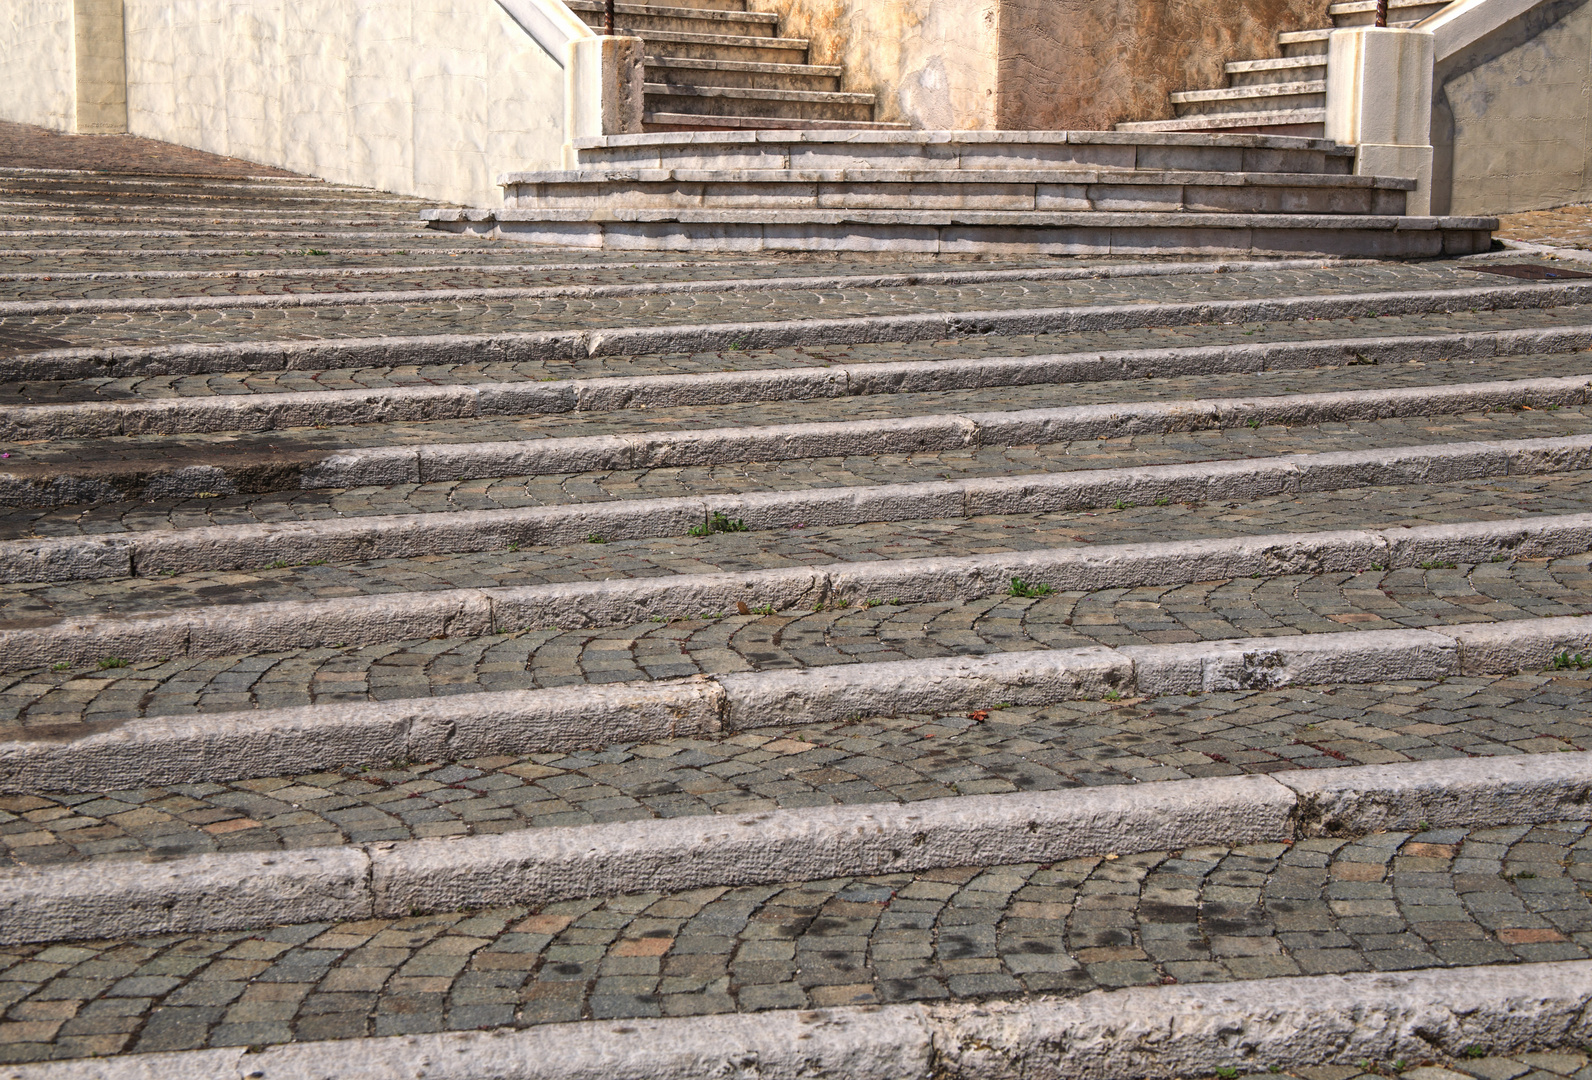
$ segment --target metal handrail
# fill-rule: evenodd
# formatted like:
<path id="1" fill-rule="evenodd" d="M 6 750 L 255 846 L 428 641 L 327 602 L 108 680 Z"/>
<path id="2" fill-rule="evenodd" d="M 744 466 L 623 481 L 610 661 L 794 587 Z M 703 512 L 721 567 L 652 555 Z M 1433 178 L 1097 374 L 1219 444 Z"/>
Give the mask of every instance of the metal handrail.
<path id="1" fill-rule="evenodd" d="M 604 31 L 606 36 L 613 36 L 615 32 L 615 0 L 605 0 L 604 23 Z M 1384 21 L 1378 25 L 1385 25 L 1385 0 L 1378 0 L 1383 9 Z"/>
<path id="2" fill-rule="evenodd" d="M 1377 0 L 1376 4 L 1375 19 L 1375 27 L 1385 28 L 1388 24 L 1388 0 Z M 610 0 L 609 4 L 610 12 L 612 7 L 612 0 Z"/>

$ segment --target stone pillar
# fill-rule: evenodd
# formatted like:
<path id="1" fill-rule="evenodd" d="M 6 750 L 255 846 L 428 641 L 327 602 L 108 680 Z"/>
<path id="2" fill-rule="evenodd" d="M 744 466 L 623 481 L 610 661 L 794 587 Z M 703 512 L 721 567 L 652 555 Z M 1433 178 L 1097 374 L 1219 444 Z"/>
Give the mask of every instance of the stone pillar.
<path id="1" fill-rule="evenodd" d="M 570 42 L 570 55 L 566 70 L 567 133 L 570 140 L 608 135 L 641 133 L 642 129 L 644 78 L 644 47 L 642 38 L 618 36 L 599 36 Z"/>
<path id="2" fill-rule="evenodd" d="M 1435 37 L 1427 30 L 1363 27 L 1336 29 L 1329 40 L 1327 84 L 1326 138 L 1357 147 L 1356 174 L 1416 178 L 1418 186 L 1407 199 L 1407 212 L 1413 215 L 1430 214 L 1433 153 L 1430 135 Z"/>
<path id="3" fill-rule="evenodd" d="M 74 57 L 76 104 L 73 131 L 83 134 L 126 133 L 127 127 L 125 44 L 123 17 L 123 0 L 73 0 Z"/>

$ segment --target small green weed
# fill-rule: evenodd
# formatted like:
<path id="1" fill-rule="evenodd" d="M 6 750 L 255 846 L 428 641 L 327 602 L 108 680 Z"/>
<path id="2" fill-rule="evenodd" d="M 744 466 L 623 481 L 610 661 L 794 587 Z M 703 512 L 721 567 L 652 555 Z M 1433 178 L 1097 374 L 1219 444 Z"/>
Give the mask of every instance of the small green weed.
<path id="1" fill-rule="evenodd" d="M 1231 1067 L 1220 1067 L 1215 1070 L 1216 1075 L 1223 1080 L 1235 1080 L 1239 1075 L 1239 1070 Z"/>
<path id="2" fill-rule="evenodd" d="M 1465 1048 L 1463 1052 L 1463 1056 L 1473 1060 L 1482 1058 L 1488 1055 L 1486 1049 L 1478 1045 L 1470 1045 Z"/>
<path id="3" fill-rule="evenodd" d="M 1252 418 L 1246 425 L 1252 430 L 1257 430 L 1260 426 L 1260 420 L 1257 418 Z"/>
<path id="4" fill-rule="evenodd" d="M 518 542 L 513 542 L 508 546 L 507 550 L 510 554 L 518 551 L 520 546 Z"/>
<path id="5" fill-rule="evenodd" d="M 1121 510 L 1128 510 L 1134 508 L 1135 504 L 1120 498 L 1112 505 L 1112 509 Z"/>
<path id="6" fill-rule="evenodd" d="M 1119 692 L 1112 690 L 1103 695 L 1103 701 L 1116 702 L 1121 700 L 1122 696 Z"/>
<path id="7" fill-rule="evenodd" d="M 1010 582 L 1008 595 L 1013 597 L 1026 598 L 1038 598 L 1050 595 L 1053 591 L 1051 586 L 1041 583 L 1029 583 L 1018 577 L 1013 577 Z"/>
<path id="8" fill-rule="evenodd" d="M 1169 505 L 1171 500 L 1167 496 L 1162 496 L 1154 499 L 1154 506 L 1163 507 Z"/>
<path id="9" fill-rule="evenodd" d="M 691 529 L 689 534 L 695 537 L 705 537 L 718 533 L 728 533 L 749 531 L 749 527 L 745 523 L 743 519 L 730 519 L 721 512 L 714 512 L 707 521 Z"/>
<path id="10" fill-rule="evenodd" d="M 107 657 L 99 660 L 97 666 L 99 670 L 121 669 L 129 667 L 129 662 L 124 659 L 116 657 Z"/>
<path id="11" fill-rule="evenodd" d="M 329 254 L 327 250 L 311 248 L 307 248 L 303 250 L 302 254 L 309 256 L 325 256 Z"/>
<path id="12" fill-rule="evenodd" d="M 283 560 L 276 560 L 267 565 L 267 569 L 278 570 L 288 568 L 290 564 Z"/>
<path id="13" fill-rule="evenodd" d="M 1581 653 L 1571 654 L 1566 650 L 1553 657 L 1548 670 L 1568 670 L 1572 669 L 1581 670 L 1592 668 L 1592 659 Z"/>
<path id="14" fill-rule="evenodd" d="M 752 613 L 763 616 L 773 616 L 776 612 L 773 604 L 765 604 L 765 605 L 751 609 Z"/>
<path id="15" fill-rule="evenodd" d="M 1492 556 L 1490 561 L 1493 563 L 1501 563 L 1509 561 L 1509 556 L 1505 554 L 1497 554 Z"/>
<path id="16" fill-rule="evenodd" d="M 1458 569 L 1458 563 L 1451 561 L 1429 561 L 1419 563 L 1419 568 L 1425 570 Z"/>
<path id="17" fill-rule="evenodd" d="M 606 544 L 608 541 L 604 535 L 597 533 L 592 533 L 586 538 L 586 542 L 590 544 Z"/>
<path id="18" fill-rule="evenodd" d="M 61 662 L 51 665 L 50 670 L 57 672 L 69 670 L 73 666 L 68 662 Z"/>

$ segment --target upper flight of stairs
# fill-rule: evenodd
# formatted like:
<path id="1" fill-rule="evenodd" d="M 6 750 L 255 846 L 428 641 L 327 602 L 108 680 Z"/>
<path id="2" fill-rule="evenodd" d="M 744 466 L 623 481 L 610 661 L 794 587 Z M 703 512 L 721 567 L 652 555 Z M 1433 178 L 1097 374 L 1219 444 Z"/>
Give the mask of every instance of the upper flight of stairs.
<path id="1" fill-rule="evenodd" d="M 1118 124 L 1116 129 L 1125 131 L 1258 133 L 1320 137 L 1325 130 L 1327 42 L 1332 29 L 1374 23 L 1376 0 L 1346 0 L 1329 6 L 1333 27 L 1280 33 L 1276 36 L 1282 56 L 1275 58 L 1230 61 L 1225 65 L 1228 85 L 1222 88 L 1181 91 L 1169 95 L 1177 116 L 1171 119 Z M 1445 8 L 1449 0 L 1390 0 L 1388 26 L 1408 27 Z"/>
<path id="2" fill-rule="evenodd" d="M 778 15 L 747 11 L 746 0 L 677 0 L 673 4 L 617 3 L 615 33 L 643 38 L 645 45 L 644 130 L 653 131 L 792 129 L 898 130 L 906 125 L 875 123 L 875 95 L 840 90 L 841 67 L 809 64 L 809 41 L 778 36 Z M 568 0 L 568 6 L 594 28 L 603 29 L 603 0 Z"/>

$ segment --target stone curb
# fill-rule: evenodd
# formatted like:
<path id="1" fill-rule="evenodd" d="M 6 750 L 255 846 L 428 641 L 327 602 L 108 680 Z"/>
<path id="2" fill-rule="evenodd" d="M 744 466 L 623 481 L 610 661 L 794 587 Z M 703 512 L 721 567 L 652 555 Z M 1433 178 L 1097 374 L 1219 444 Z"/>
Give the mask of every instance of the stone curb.
<path id="1" fill-rule="evenodd" d="M 805 400 L 1141 378 L 1299 370 L 1344 363 L 1487 359 L 1592 348 L 1592 326 L 1432 335 L 1156 349 L 984 359 L 863 363 L 825 367 L 639 376 L 616 376 L 570 380 L 297 392 L 17 406 L 0 416 L 0 439 L 66 438 L 268 430 L 302 426 L 431 421 L 786 400 Z"/>
<path id="2" fill-rule="evenodd" d="M 487 905 L 540 904 L 583 897 L 916 871 L 949 866 L 1052 861 L 1085 856 L 1176 849 L 1191 845 L 1282 842 L 1323 832 L 1354 836 L 1385 827 L 1505 825 L 1585 818 L 1592 784 L 1592 751 L 1340 768 L 1323 777 L 1309 771 L 935 799 L 903 804 L 810 807 L 742 815 L 711 815 L 599 825 L 540 828 L 485 836 L 185 857 L 159 863 L 108 861 L 62 867 L 16 869 L 0 874 L 0 942 L 17 943 L 218 930 L 287 923 L 397 916 Z"/>
<path id="3" fill-rule="evenodd" d="M 820 527 L 859 523 L 1080 510 L 1116 502 L 1229 501 L 1380 485 L 1440 483 L 1487 477 L 1576 471 L 1592 466 L 1592 435 L 1461 443 L 898 484 L 583 503 L 481 511 L 378 516 L 0 541 L 0 583 L 80 580 L 265 567 L 273 563 L 341 562 L 504 550 L 518 546 L 579 544 L 594 534 L 618 541 L 684 535 L 717 513 L 741 520 L 751 529 L 785 528 L 798 523 Z M 7 663 L 14 632 L 0 629 L 0 669 Z M 174 656 L 166 639 L 139 655 Z M 769 571 L 756 580 L 770 587 L 790 571 Z M 681 602 L 673 609 L 690 616 L 715 606 L 686 608 Z M 111 633 L 126 620 L 104 620 L 103 632 Z M 528 624 L 506 615 L 500 625 L 518 628 Z M 486 592 L 460 591 L 446 596 L 478 598 Z M 614 585 L 618 590 L 656 587 L 637 584 Z M 428 604 L 454 603 L 434 593 Z"/>
<path id="4" fill-rule="evenodd" d="M 178 296 L 174 297 L 24 300 L 0 301 L 0 318 L 86 313 L 355 306 L 423 303 L 433 301 L 459 302 L 554 298 L 585 299 L 687 293 L 701 293 L 980 284 L 1008 281 L 1046 281 L 1338 268 L 1368 265 L 1375 260 L 1314 258 L 1293 260 L 1225 260 L 1178 264 L 1061 269 L 1027 269 L 729 279 L 713 278 L 636 284 L 517 287 L 448 288 L 353 292 Z M 409 276 L 429 270 L 456 274 L 465 269 L 503 273 L 516 271 L 542 274 L 557 270 L 590 270 L 590 264 L 550 265 L 390 268 L 386 272 L 395 276 Z M 51 275 L 48 280 L 72 280 L 68 275 Z"/>
<path id="5" fill-rule="evenodd" d="M 1035 445 L 1257 425 L 1330 423 L 1463 413 L 1522 404 L 1539 409 L 1587 403 L 1587 376 L 1563 377 L 1266 397 L 1116 403 L 1041 409 L 937 414 L 879 419 L 544 438 L 514 441 L 369 447 L 341 451 L 304 467 L 298 484 L 308 490 L 602 471 L 690 467 L 745 461 L 768 461 L 975 449 L 990 446 Z"/>
<path id="6" fill-rule="evenodd" d="M 1497 1054 L 1584 1043 L 1592 1029 L 1585 1017 L 1592 1000 L 1592 963 L 1561 961 L 1399 973 L 1356 973 L 1095 991 L 1073 998 L 1042 996 L 1016 1001 L 888 1005 L 679 1018 L 566 1023 L 482 1032 L 458 1032 L 159 1053 L 0 1067 L 0 1080 L 378 1080 L 415 1075 L 434 1080 L 698 1080 L 705 1077 L 756 1077 L 762 1080 L 1172 1080 L 1231 1068 L 1249 1074 L 1275 1069 L 1428 1058 L 1435 1052 L 1459 1058 L 1473 1045 Z"/>
<path id="7" fill-rule="evenodd" d="M 1289 574 L 1348 573 L 1446 563 L 1483 563 L 1495 558 L 1561 558 L 1592 551 L 1592 513 L 1393 529 L 1289 534 L 1068 548 L 663 576 L 193 607 L 176 613 L 96 614 L 40 620 L 0 630 L 0 671 L 111 658 L 138 661 L 339 645 L 358 646 L 416 638 L 475 636 L 546 627 L 581 628 L 633 624 L 651 619 L 717 617 L 745 606 L 765 613 L 832 605 L 968 601 L 1008 592 L 1015 578 L 1056 591 L 1081 591 Z M 1479 626 L 1464 631 L 1476 657 L 1494 647 L 1488 631 Z M 36 563 L 57 571 L 85 565 L 56 558 Z M 114 545 L 89 543 L 90 554 L 115 551 Z M 1519 644 L 1505 640 L 1497 643 L 1507 657 Z M 88 563 L 90 570 L 115 566 L 108 562 Z M 1185 646 L 1203 654 L 1209 642 Z M 38 544 L 22 552 L 38 556 Z"/>
<path id="8" fill-rule="evenodd" d="M 911 315 L 645 327 L 610 327 L 500 335 L 450 335 L 132 347 L 95 347 L 48 350 L 0 358 L 0 381 L 275 370 L 313 370 L 422 364 L 511 363 L 608 355 L 783 348 L 800 345 L 846 344 L 1125 329 L 1194 323 L 1248 322 L 1419 314 L 1460 309 L 1523 309 L 1585 304 L 1592 300 L 1592 284 L 1543 282 L 1529 285 L 1181 304 L 1106 305 L 1024 310 L 941 312 Z"/>

